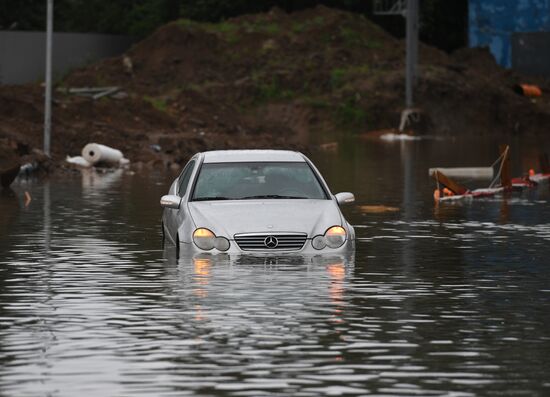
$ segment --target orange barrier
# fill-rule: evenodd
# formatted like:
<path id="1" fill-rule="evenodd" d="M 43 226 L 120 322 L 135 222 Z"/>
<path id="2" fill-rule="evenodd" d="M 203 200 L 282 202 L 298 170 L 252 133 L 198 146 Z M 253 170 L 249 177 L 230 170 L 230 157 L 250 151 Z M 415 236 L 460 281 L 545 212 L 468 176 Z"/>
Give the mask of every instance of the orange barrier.
<path id="1" fill-rule="evenodd" d="M 443 196 L 444 197 L 448 197 L 456 195 L 449 189 L 445 187 L 442 189 L 435 189 L 434 192 L 434 200 L 437 202 L 440 198 L 442 194 Z"/>
<path id="2" fill-rule="evenodd" d="M 542 95 L 542 91 L 539 87 L 535 85 L 523 84 L 519 84 L 514 87 L 514 88 L 517 93 L 527 97 L 539 97 Z"/>

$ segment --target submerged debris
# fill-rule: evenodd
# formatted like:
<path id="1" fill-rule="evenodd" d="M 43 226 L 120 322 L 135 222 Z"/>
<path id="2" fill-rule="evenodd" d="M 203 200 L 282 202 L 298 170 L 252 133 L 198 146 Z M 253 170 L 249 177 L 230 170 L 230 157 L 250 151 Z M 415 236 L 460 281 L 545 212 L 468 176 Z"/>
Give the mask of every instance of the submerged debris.
<path id="1" fill-rule="evenodd" d="M 359 210 L 363 213 L 385 213 L 398 212 L 400 209 L 397 207 L 388 206 L 384 205 L 360 205 L 362 206 L 358 206 Z"/>
<path id="2" fill-rule="evenodd" d="M 80 167 L 87 168 L 92 166 L 92 164 L 85 159 L 85 158 L 81 156 L 77 156 L 71 157 L 67 155 L 66 160 L 67 163 Z"/>
<path id="3" fill-rule="evenodd" d="M 88 87 L 68 88 L 59 87 L 57 91 L 66 93 L 80 96 L 89 97 L 95 100 L 108 96 L 115 96 L 115 94 L 120 93 L 121 88 L 117 86 L 110 86 L 106 87 Z M 119 95 L 118 98 L 122 98 Z"/>
<path id="4" fill-rule="evenodd" d="M 109 167 L 118 166 L 124 166 L 130 163 L 130 160 L 124 157 L 121 151 L 102 144 L 92 143 L 88 143 L 82 150 L 82 156 L 66 156 L 66 162 L 73 165 L 84 168 L 88 168 L 94 166 L 105 166 Z"/>
<path id="5" fill-rule="evenodd" d="M 518 84 L 514 86 L 514 88 L 515 92 L 521 95 L 528 97 L 540 97 L 542 94 L 542 90 L 537 85 L 527 84 Z"/>

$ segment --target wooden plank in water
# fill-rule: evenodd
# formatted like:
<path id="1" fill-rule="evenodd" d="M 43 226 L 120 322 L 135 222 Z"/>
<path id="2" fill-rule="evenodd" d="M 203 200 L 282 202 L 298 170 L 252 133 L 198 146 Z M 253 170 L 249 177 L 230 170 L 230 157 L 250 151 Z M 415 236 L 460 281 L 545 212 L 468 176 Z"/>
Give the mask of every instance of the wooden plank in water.
<path id="1" fill-rule="evenodd" d="M 444 186 L 451 190 L 454 194 L 460 195 L 464 194 L 469 190 L 455 182 L 442 173 L 439 169 L 436 169 L 433 175 L 434 179 Z"/>
<path id="2" fill-rule="evenodd" d="M 512 188 L 512 181 L 510 169 L 509 156 L 509 145 L 500 145 L 500 153 L 502 157 L 501 174 L 501 186 L 507 188 Z"/>

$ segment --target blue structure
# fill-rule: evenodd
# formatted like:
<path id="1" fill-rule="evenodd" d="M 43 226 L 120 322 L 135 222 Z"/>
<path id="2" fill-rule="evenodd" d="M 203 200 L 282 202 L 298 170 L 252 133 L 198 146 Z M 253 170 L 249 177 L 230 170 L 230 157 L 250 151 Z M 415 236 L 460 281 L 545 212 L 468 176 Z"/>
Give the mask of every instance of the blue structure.
<path id="1" fill-rule="evenodd" d="M 498 64 L 508 68 L 512 66 L 512 34 L 519 32 L 550 32 L 550 0 L 469 0 L 469 47 L 489 47 Z"/>

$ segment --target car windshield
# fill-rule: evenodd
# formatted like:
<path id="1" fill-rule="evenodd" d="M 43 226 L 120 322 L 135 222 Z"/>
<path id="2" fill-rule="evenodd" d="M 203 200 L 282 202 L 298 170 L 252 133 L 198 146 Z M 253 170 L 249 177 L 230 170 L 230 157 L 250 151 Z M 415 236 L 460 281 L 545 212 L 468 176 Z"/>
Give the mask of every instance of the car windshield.
<path id="1" fill-rule="evenodd" d="M 241 163 L 206 163 L 202 165 L 195 187 L 192 201 L 223 200 L 270 199 L 327 199 L 326 195 L 314 173 L 307 163 L 303 162 L 245 162 Z"/>

